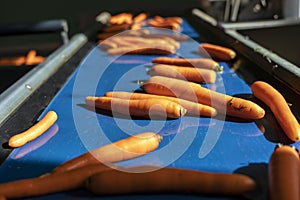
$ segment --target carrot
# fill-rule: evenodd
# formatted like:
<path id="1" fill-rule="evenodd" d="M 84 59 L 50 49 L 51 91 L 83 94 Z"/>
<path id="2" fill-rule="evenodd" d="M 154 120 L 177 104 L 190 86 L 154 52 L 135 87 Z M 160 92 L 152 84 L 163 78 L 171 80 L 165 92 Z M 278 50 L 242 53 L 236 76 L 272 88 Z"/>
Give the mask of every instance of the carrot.
<path id="1" fill-rule="evenodd" d="M 30 128 L 27 130 L 21 133 L 17 134 L 13 136 L 9 139 L 8 144 L 11 147 L 19 147 L 37 138 L 53 125 L 57 119 L 57 114 L 53 111 L 49 111 L 42 119 Z"/>
<path id="2" fill-rule="evenodd" d="M 194 170 L 170 168 L 161 168 L 153 171 L 140 173 L 134 172 L 131 173 L 122 171 L 105 171 L 94 174 L 90 177 L 88 179 L 85 186 L 88 190 L 98 195 L 115 195 L 143 193 L 180 193 L 203 194 L 226 195 L 240 195 L 253 190 L 256 188 L 256 183 L 253 179 L 246 175 L 238 174 L 217 173 Z"/>
<path id="3" fill-rule="evenodd" d="M 103 32 L 111 32 L 122 31 L 126 30 L 131 26 L 128 24 L 114 24 L 106 26 L 103 30 Z"/>
<path id="4" fill-rule="evenodd" d="M 165 28 L 173 30 L 178 30 L 180 29 L 180 25 L 178 23 L 170 21 L 159 22 L 155 20 L 148 20 L 147 22 L 149 26 L 155 27 L 158 28 Z"/>
<path id="5" fill-rule="evenodd" d="M 113 42 L 117 45 L 118 49 L 120 47 L 134 47 L 138 46 L 137 44 L 130 42 L 132 41 L 127 41 L 123 39 L 128 37 L 124 36 L 115 36 L 113 37 L 112 37 L 108 39 L 105 39 L 112 42 Z"/>
<path id="6" fill-rule="evenodd" d="M 57 124 L 54 124 L 42 135 L 38 138 L 31 142 L 31 144 L 26 146 L 23 146 L 23 148 L 19 149 L 15 155 L 11 158 L 13 159 L 19 159 L 31 152 L 34 151 L 42 146 L 46 143 L 58 132 L 59 128 Z"/>
<path id="7" fill-rule="evenodd" d="M 296 118 L 292 112 L 288 104 L 285 99 L 279 91 L 269 84 L 263 81 L 256 81 L 252 84 L 251 88 L 254 95 L 256 97 L 265 103 L 270 108 L 274 115 L 278 123 L 281 127 L 286 135 L 293 141 L 299 141 L 300 139 L 300 129 L 299 124 Z"/>
<path id="8" fill-rule="evenodd" d="M 0 183 L 0 194 L 4 196 L 9 199 L 12 199 L 30 197 L 44 195 L 58 192 L 67 191 L 75 189 L 84 188 L 85 180 L 92 175 L 99 172 L 108 170 L 112 170 L 113 165 L 108 166 L 100 163 L 97 164 L 91 165 L 61 173 L 53 174 L 48 174 L 43 176 L 25 179 L 13 181 L 5 183 Z"/>
<path id="9" fill-rule="evenodd" d="M 208 43 L 201 43 L 198 47 L 198 49 L 200 53 L 204 50 L 214 58 L 221 60 L 228 61 L 229 61 L 235 58 L 236 56 L 236 52 L 233 50 L 232 49 L 217 45 Z"/>
<path id="10" fill-rule="evenodd" d="M 181 24 L 183 20 L 182 19 L 181 17 L 165 17 L 165 18 L 158 15 L 155 15 L 153 19 L 158 22 L 160 23 L 167 22 L 172 22 L 176 23 Z"/>
<path id="11" fill-rule="evenodd" d="M 107 52 L 108 54 L 113 55 L 131 54 L 150 55 L 164 55 L 173 54 L 175 53 L 175 49 L 173 46 L 169 45 L 164 45 L 148 44 L 150 45 L 145 45 L 141 47 L 136 46 L 130 47 L 130 46 L 118 48 L 108 49 Z"/>
<path id="12" fill-rule="evenodd" d="M 181 17 L 177 17 L 176 16 L 172 17 L 167 17 L 166 16 L 165 21 L 170 21 L 175 22 L 179 24 L 180 24 L 184 21 L 183 20 Z"/>
<path id="13" fill-rule="evenodd" d="M 145 35 L 144 34 L 143 39 L 147 38 L 146 39 L 159 39 L 171 44 L 172 45 L 176 48 L 179 48 L 180 47 L 180 43 L 170 36 L 161 34 L 147 34 L 149 35 Z M 156 41 L 158 40 L 154 40 Z"/>
<path id="14" fill-rule="evenodd" d="M 140 23 L 145 20 L 146 20 L 147 16 L 147 14 L 143 12 L 139 14 L 133 18 L 133 23 Z"/>
<path id="15" fill-rule="evenodd" d="M 141 100 L 142 99 L 155 99 L 153 98 L 161 99 L 165 99 L 173 102 L 178 103 L 182 106 L 187 110 L 186 114 L 188 115 L 195 116 L 200 116 L 198 115 L 211 117 L 216 116 L 217 112 L 216 109 L 215 109 L 210 106 L 208 106 L 190 101 L 185 100 L 172 97 L 163 96 L 159 95 L 155 95 L 142 93 L 119 92 L 115 91 L 113 92 L 109 92 L 105 93 L 105 96 L 110 97 L 125 99 Z"/>
<path id="16" fill-rule="evenodd" d="M 161 45 L 168 45 L 172 46 L 177 49 L 180 46 L 179 43 L 171 39 L 172 40 L 165 40 L 161 38 L 154 38 L 146 37 L 146 38 L 130 36 L 120 36 L 120 39 L 124 40 L 122 41 L 130 42 L 134 45 L 142 46 L 146 45 L 154 45 L 152 44 Z M 149 35 L 151 35 L 150 33 Z"/>
<path id="17" fill-rule="evenodd" d="M 195 83 L 177 79 L 159 76 L 153 76 L 146 81 L 142 86 L 142 87 L 147 93 L 159 95 L 171 96 L 196 102 L 216 108 L 217 112 L 231 116 L 236 117 L 247 119 L 261 119 L 265 113 L 264 109 L 255 103 L 251 101 L 244 99 L 224 94 L 202 87 L 198 84 Z"/>
<path id="18" fill-rule="evenodd" d="M 299 153 L 292 147 L 288 145 L 279 145 L 274 151 L 271 156 L 269 161 L 268 172 L 269 192 L 270 200 L 280 200 L 284 199 L 295 200 L 300 200 L 299 193 L 300 182 L 299 177 Z"/>
<path id="19" fill-rule="evenodd" d="M 222 71 L 222 68 L 218 63 L 211 59 L 205 58 L 179 58 L 161 57 L 157 57 L 152 60 L 152 63 L 165 64 L 181 66 L 194 67 L 199 68 L 203 68 L 210 69 L 218 71 Z"/>
<path id="20" fill-rule="evenodd" d="M 104 50 L 106 50 L 112 48 L 117 48 L 118 46 L 119 45 L 115 42 L 108 39 L 104 40 L 99 41 L 101 40 L 99 40 L 98 45 L 98 47 Z"/>
<path id="21" fill-rule="evenodd" d="M 142 117 L 160 117 L 177 118 L 182 116 L 186 114 L 186 109 L 181 106 L 177 103 L 172 102 L 168 100 L 155 99 L 133 100 L 127 100 L 108 97 L 95 97 L 88 96 L 86 99 L 86 104 L 90 106 L 94 106 L 101 109 L 107 110 L 118 113 L 122 114 L 127 115 Z"/>
<path id="22" fill-rule="evenodd" d="M 138 23 L 135 23 L 131 25 L 130 28 L 132 30 L 137 30 L 141 29 L 142 25 Z"/>
<path id="23" fill-rule="evenodd" d="M 214 83 L 216 79 L 216 72 L 213 70 L 205 69 L 190 67 L 184 67 L 173 65 L 157 64 L 153 66 L 151 71 L 150 72 L 151 75 L 165 76 L 167 77 L 181 79 L 194 82 L 203 83 Z"/>
<path id="24" fill-rule="evenodd" d="M 121 13 L 110 17 L 109 22 L 111 24 L 131 24 L 132 22 L 132 14 L 130 13 Z"/>
<path id="25" fill-rule="evenodd" d="M 144 37 L 148 37 L 146 36 L 152 37 L 156 37 L 161 38 L 168 37 L 176 41 L 185 41 L 189 39 L 187 36 L 180 34 L 170 34 L 156 33 L 152 33 L 150 34 L 142 36 Z"/>
<path id="26" fill-rule="evenodd" d="M 19 56 L 17 57 L 5 58 L 1 58 L 0 61 L 0 66 L 20 66 L 24 64 L 26 59 L 25 56 Z"/>
<path id="27" fill-rule="evenodd" d="M 87 152 L 64 163 L 54 169 L 52 173 L 59 173 L 82 167 L 87 165 L 96 164 L 100 162 L 105 163 L 112 163 L 132 159 L 146 154 L 156 149 L 163 138 L 158 134 L 150 132 L 143 132 L 115 142 L 113 143 L 102 146 L 89 152 Z"/>

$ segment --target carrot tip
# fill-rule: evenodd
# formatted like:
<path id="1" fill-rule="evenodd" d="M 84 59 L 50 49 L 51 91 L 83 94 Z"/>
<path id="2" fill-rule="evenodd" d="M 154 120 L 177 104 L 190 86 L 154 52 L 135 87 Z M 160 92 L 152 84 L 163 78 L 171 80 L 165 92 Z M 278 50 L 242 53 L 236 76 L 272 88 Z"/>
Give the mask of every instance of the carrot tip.
<path id="1" fill-rule="evenodd" d="M 180 110 L 180 116 L 184 116 L 186 114 L 187 110 L 188 109 L 182 108 Z"/>
<path id="2" fill-rule="evenodd" d="M 223 66 L 220 66 L 218 63 L 215 67 L 215 70 L 218 72 L 223 72 Z"/>

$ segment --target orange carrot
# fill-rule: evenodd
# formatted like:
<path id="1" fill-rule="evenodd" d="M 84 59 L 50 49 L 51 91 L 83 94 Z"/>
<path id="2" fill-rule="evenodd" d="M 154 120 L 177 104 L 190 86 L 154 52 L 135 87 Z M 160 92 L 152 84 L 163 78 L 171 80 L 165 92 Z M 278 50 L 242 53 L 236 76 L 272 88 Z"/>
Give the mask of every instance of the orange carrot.
<path id="1" fill-rule="evenodd" d="M 118 46 L 119 45 L 115 42 L 108 39 L 104 40 L 99 40 L 98 45 L 99 48 L 105 50 L 112 48 L 117 48 Z"/>
<path id="2" fill-rule="evenodd" d="M 126 30 L 131 26 L 128 24 L 112 24 L 114 25 L 109 25 L 104 28 L 103 31 L 106 32 L 111 32 L 122 31 Z"/>
<path id="3" fill-rule="evenodd" d="M 270 200 L 280 200 L 284 199 L 295 200 L 300 200 L 299 191 L 300 184 L 299 173 L 299 153 L 293 147 L 286 145 L 280 145 L 275 149 L 270 158 L 268 169 L 268 174 L 269 192 Z"/>
<path id="4" fill-rule="evenodd" d="M 159 22 L 155 20 L 151 20 L 151 19 L 147 21 L 148 25 L 153 27 L 160 28 L 164 28 L 174 30 L 178 30 L 180 29 L 180 25 L 178 23 L 170 21 L 167 21 Z"/>
<path id="5" fill-rule="evenodd" d="M 165 76 L 167 77 L 181 79 L 194 82 L 201 83 L 214 83 L 216 79 L 216 72 L 213 70 L 205 69 L 190 67 L 184 67 L 173 65 L 157 64 L 153 66 L 151 71 L 150 72 L 151 75 Z"/>
<path id="6" fill-rule="evenodd" d="M 108 54 L 113 55 L 131 54 L 150 55 L 166 55 L 175 53 L 175 49 L 173 46 L 169 45 L 162 45 L 150 44 L 148 45 L 144 45 L 141 47 L 136 46 L 130 47 L 131 46 L 116 48 L 108 49 L 107 52 Z"/>
<path id="7" fill-rule="evenodd" d="M 138 23 L 135 23 L 131 25 L 130 28 L 132 30 L 137 30 L 141 29 L 142 25 Z"/>
<path id="8" fill-rule="evenodd" d="M 118 195 L 129 194 L 152 193 L 178 193 L 201 194 L 226 195 L 234 196 L 241 195 L 254 190 L 256 187 L 256 183 L 253 179 L 246 175 L 240 174 L 217 173 L 194 170 L 170 168 L 161 168 L 153 171 L 140 173 L 134 172 L 131 173 L 122 171 L 105 171 L 91 175 L 86 182 L 86 188 L 95 194 L 100 195 Z"/>
<path id="9" fill-rule="evenodd" d="M 108 170 L 112 170 L 113 165 L 111 163 L 111 167 L 100 163 L 91 165 L 61 173 L 53 174 L 48 174 L 43 176 L 25 179 L 13 181 L 5 183 L 0 183 L 0 194 L 4 196 L 9 199 L 23 198 L 43 195 L 76 189 L 83 188 L 85 183 L 85 180 L 92 175 L 99 172 Z"/>
<path id="10" fill-rule="evenodd" d="M 121 39 L 124 41 L 129 42 L 136 46 L 137 45 L 141 47 L 155 44 L 156 45 L 168 45 L 172 46 L 176 49 L 180 47 L 179 43 L 171 39 L 169 40 L 160 38 L 156 38 L 146 37 L 146 38 L 130 36 L 120 36 L 120 40 Z M 149 35 L 151 35 L 150 33 Z"/>
<path id="11" fill-rule="evenodd" d="M 153 33 L 145 35 L 142 37 L 151 37 L 155 38 L 153 37 L 162 38 L 167 37 L 172 39 L 176 41 L 185 41 L 189 39 L 187 36 L 180 34 L 170 34 L 156 33 Z"/>
<path id="12" fill-rule="evenodd" d="M 143 38 L 143 39 L 147 38 L 146 39 L 159 39 L 164 41 L 172 45 L 176 48 L 178 49 L 180 47 L 180 43 L 170 36 L 169 35 L 157 34 L 146 34 L 148 35 L 144 35 Z M 154 40 L 154 41 L 158 41 L 156 40 Z M 151 41 L 153 41 L 151 40 L 149 40 Z"/>
<path id="13" fill-rule="evenodd" d="M 25 56 L 19 56 L 17 57 L 5 58 L 1 58 L 0 61 L 0 66 L 20 66 L 24 64 L 26 59 Z"/>
<path id="14" fill-rule="evenodd" d="M 139 23 L 145 20 L 146 20 L 147 16 L 147 14 L 143 12 L 139 14 L 133 18 L 133 23 Z"/>
<path id="15" fill-rule="evenodd" d="M 183 20 L 181 17 L 177 17 L 176 16 L 172 17 L 167 17 L 163 20 L 168 21 L 170 21 L 175 22 L 179 24 L 180 24 L 184 21 Z"/>
<path id="16" fill-rule="evenodd" d="M 19 147 L 27 143 L 28 142 L 33 140 L 38 137 L 42 134 L 54 124 L 57 119 L 57 114 L 53 111 L 49 111 L 42 119 L 30 128 L 27 130 L 21 133 L 17 134 L 13 136 L 9 139 L 8 144 L 11 147 Z"/>
<path id="17" fill-rule="evenodd" d="M 127 13 L 123 12 L 125 13 L 121 13 L 110 17 L 109 22 L 111 24 L 131 24 L 132 22 L 132 15 L 131 13 Z"/>
<path id="18" fill-rule="evenodd" d="M 177 79 L 159 76 L 154 76 L 149 78 L 142 87 L 147 93 L 159 95 L 171 96 L 197 102 L 202 104 L 211 106 L 216 108 L 217 112 L 231 116 L 247 119 L 259 119 L 264 116 L 265 112 L 260 106 L 253 102 L 248 100 L 224 94 L 202 87 L 198 84 L 195 83 Z"/>
<path id="19" fill-rule="evenodd" d="M 256 81 L 252 84 L 251 88 L 254 95 L 255 96 L 266 104 L 271 110 L 273 112 L 276 119 L 278 123 L 281 127 L 286 135 L 293 141 L 299 141 L 300 139 L 300 129 L 299 124 L 296 118 L 292 112 L 288 104 L 285 99 L 279 91 L 269 84 L 263 81 Z"/>
<path id="20" fill-rule="evenodd" d="M 165 17 L 165 18 L 158 15 L 155 15 L 153 19 L 158 22 L 160 23 L 167 22 L 171 22 L 179 24 L 181 24 L 183 20 L 182 19 L 181 17 Z"/>
<path id="21" fill-rule="evenodd" d="M 204 51 L 203 50 L 205 51 L 212 56 L 212 57 L 217 59 L 220 60 L 228 61 L 234 59 L 236 56 L 236 52 L 233 50 L 232 49 L 217 45 L 208 43 L 201 43 L 198 48 L 198 49 L 200 53 Z"/>
<path id="22" fill-rule="evenodd" d="M 105 96 L 109 97 L 125 99 L 139 100 L 144 99 L 155 99 L 153 98 L 161 99 L 165 99 L 179 104 L 184 107 L 187 111 L 186 113 L 187 115 L 196 116 L 200 116 L 198 115 L 211 117 L 216 116 L 217 112 L 215 109 L 210 106 L 208 106 L 190 101 L 184 100 L 185 99 L 180 99 L 173 97 L 164 96 L 141 93 L 120 92 L 119 92 L 115 91 L 113 92 L 109 92 L 105 93 Z"/>
<path id="23" fill-rule="evenodd" d="M 112 163 L 132 159 L 137 157 L 142 156 L 156 149 L 163 138 L 158 134 L 150 132 L 143 132 L 145 133 L 140 133 L 129 137 L 104 146 L 102 146 L 89 152 L 83 154 L 68 161 L 57 167 L 53 170 L 53 173 L 59 173 L 63 172 L 82 167 L 87 165 L 96 164 L 100 162 L 103 163 Z"/>
<path id="24" fill-rule="evenodd" d="M 114 112 L 121 114 L 142 117 L 160 117 L 177 118 L 182 116 L 186 114 L 186 109 L 181 106 L 177 103 L 172 102 L 168 100 L 149 99 L 139 100 L 127 100 L 108 97 L 95 97 L 87 96 L 86 101 L 87 105 L 102 109 L 107 110 Z"/>
<path id="25" fill-rule="evenodd" d="M 161 57 L 157 57 L 152 60 L 152 63 L 165 64 L 181 66 L 194 67 L 199 68 L 203 68 L 210 69 L 218 71 L 222 71 L 222 68 L 218 63 L 211 59 L 205 58 L 179 58 Z"/>

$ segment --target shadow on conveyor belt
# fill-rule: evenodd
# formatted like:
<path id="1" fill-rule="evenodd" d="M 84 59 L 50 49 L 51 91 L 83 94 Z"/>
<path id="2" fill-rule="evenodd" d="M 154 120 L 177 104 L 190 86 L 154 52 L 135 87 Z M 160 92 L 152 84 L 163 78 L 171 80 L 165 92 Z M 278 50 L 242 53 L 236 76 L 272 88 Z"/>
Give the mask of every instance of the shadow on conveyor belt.
<path id="1" fill-rule="evenodd" d="M 247 194 L 245 194 L 245 198 L 247 199 L 264 200 L 268 199 L 268 164 L 266 163 L 250 163 L 249 165 L 242 167 L 234 171 L 234 173 L 243 174 L 244 174 L 252 178 L 256 181 L 257 186 L 255 190 Z"/>

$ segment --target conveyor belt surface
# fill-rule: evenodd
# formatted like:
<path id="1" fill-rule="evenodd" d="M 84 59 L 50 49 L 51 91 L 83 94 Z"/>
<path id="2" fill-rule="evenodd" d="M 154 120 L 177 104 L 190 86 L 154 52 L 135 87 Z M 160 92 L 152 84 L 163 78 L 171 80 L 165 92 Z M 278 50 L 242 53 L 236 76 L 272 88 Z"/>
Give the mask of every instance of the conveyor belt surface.
<path id="1" fill-rule="evenodd" d="M 96 112 L 87 108 L 84 100 L 87 95 L 101 96 L 106 92 L 114 90 L 130 91 L 141 90 L 136 81 L 149 79 L 146 69 L 151 64 L 151 60 L 158 56 L 146 55 L 131 55 L 113 56 L 107 55 L 105 51 L 101 50 L 96 45 L 82 61 L 74 73 L 40 116 L 41 119 L 48 110 L 55 110 L 58 114 L 58 119 L 54 126 L 39 138 L 13 151 L 0 168 L 0 181 L 3 182 L 39 176 L 50 171 L 58 165 L 87 151 L 118 140 L 140 132 L 151 131 L 161 134 L 163 139 L 158 149 L 144 156 L 118 163 L 122 166 L 134 166 L 144 164 L 210 171 L 214 172 L 245 173 L 256 178 L 266 175 L 266 168 L 270 156 L 276 144 L 275 142 L 269 141 L 253 121 L 243 121 L 231 119 L 213 118 L 200 117 L 200 118 L 185 116 L 179 119 L 167 120 L 148 120 L 136 118 L 116 118 L 104 112 Z M 216 83 L 204 85 L 202 87 L 214 88 L 218 91 L 231 95 L 251 95 L 250 87 L 240 76 L 233 71 L 228 63 L 219 62 L 224 68 L 223 72 L 218 74 Z M 85 190 L 78 190 L 37 197 L 33 199 L 97 199 Z M 192 39 L 181 42 L 181 46 L 176 55 L 170 56 L 193 57 L 200 57 L 195 53 L 198 43 Z M 183 27 L 183 33 L 193 38 L 201 38 L 185 20 Z M 179 196 L 168 195 L 165 197 L 208 199 L 225 199 L 222 197 L 211 197 Z M 121 199 L 128 198 L 132 199 L 141 197 L 138 195 L 123 196 L 115 197 Z M 97 197 L 101 199 L 110 199 L 110 197 Z M 143 198 L 157 197 L 153 195 Z M 259 195 L 265 195 L 265 191 Z"/>

